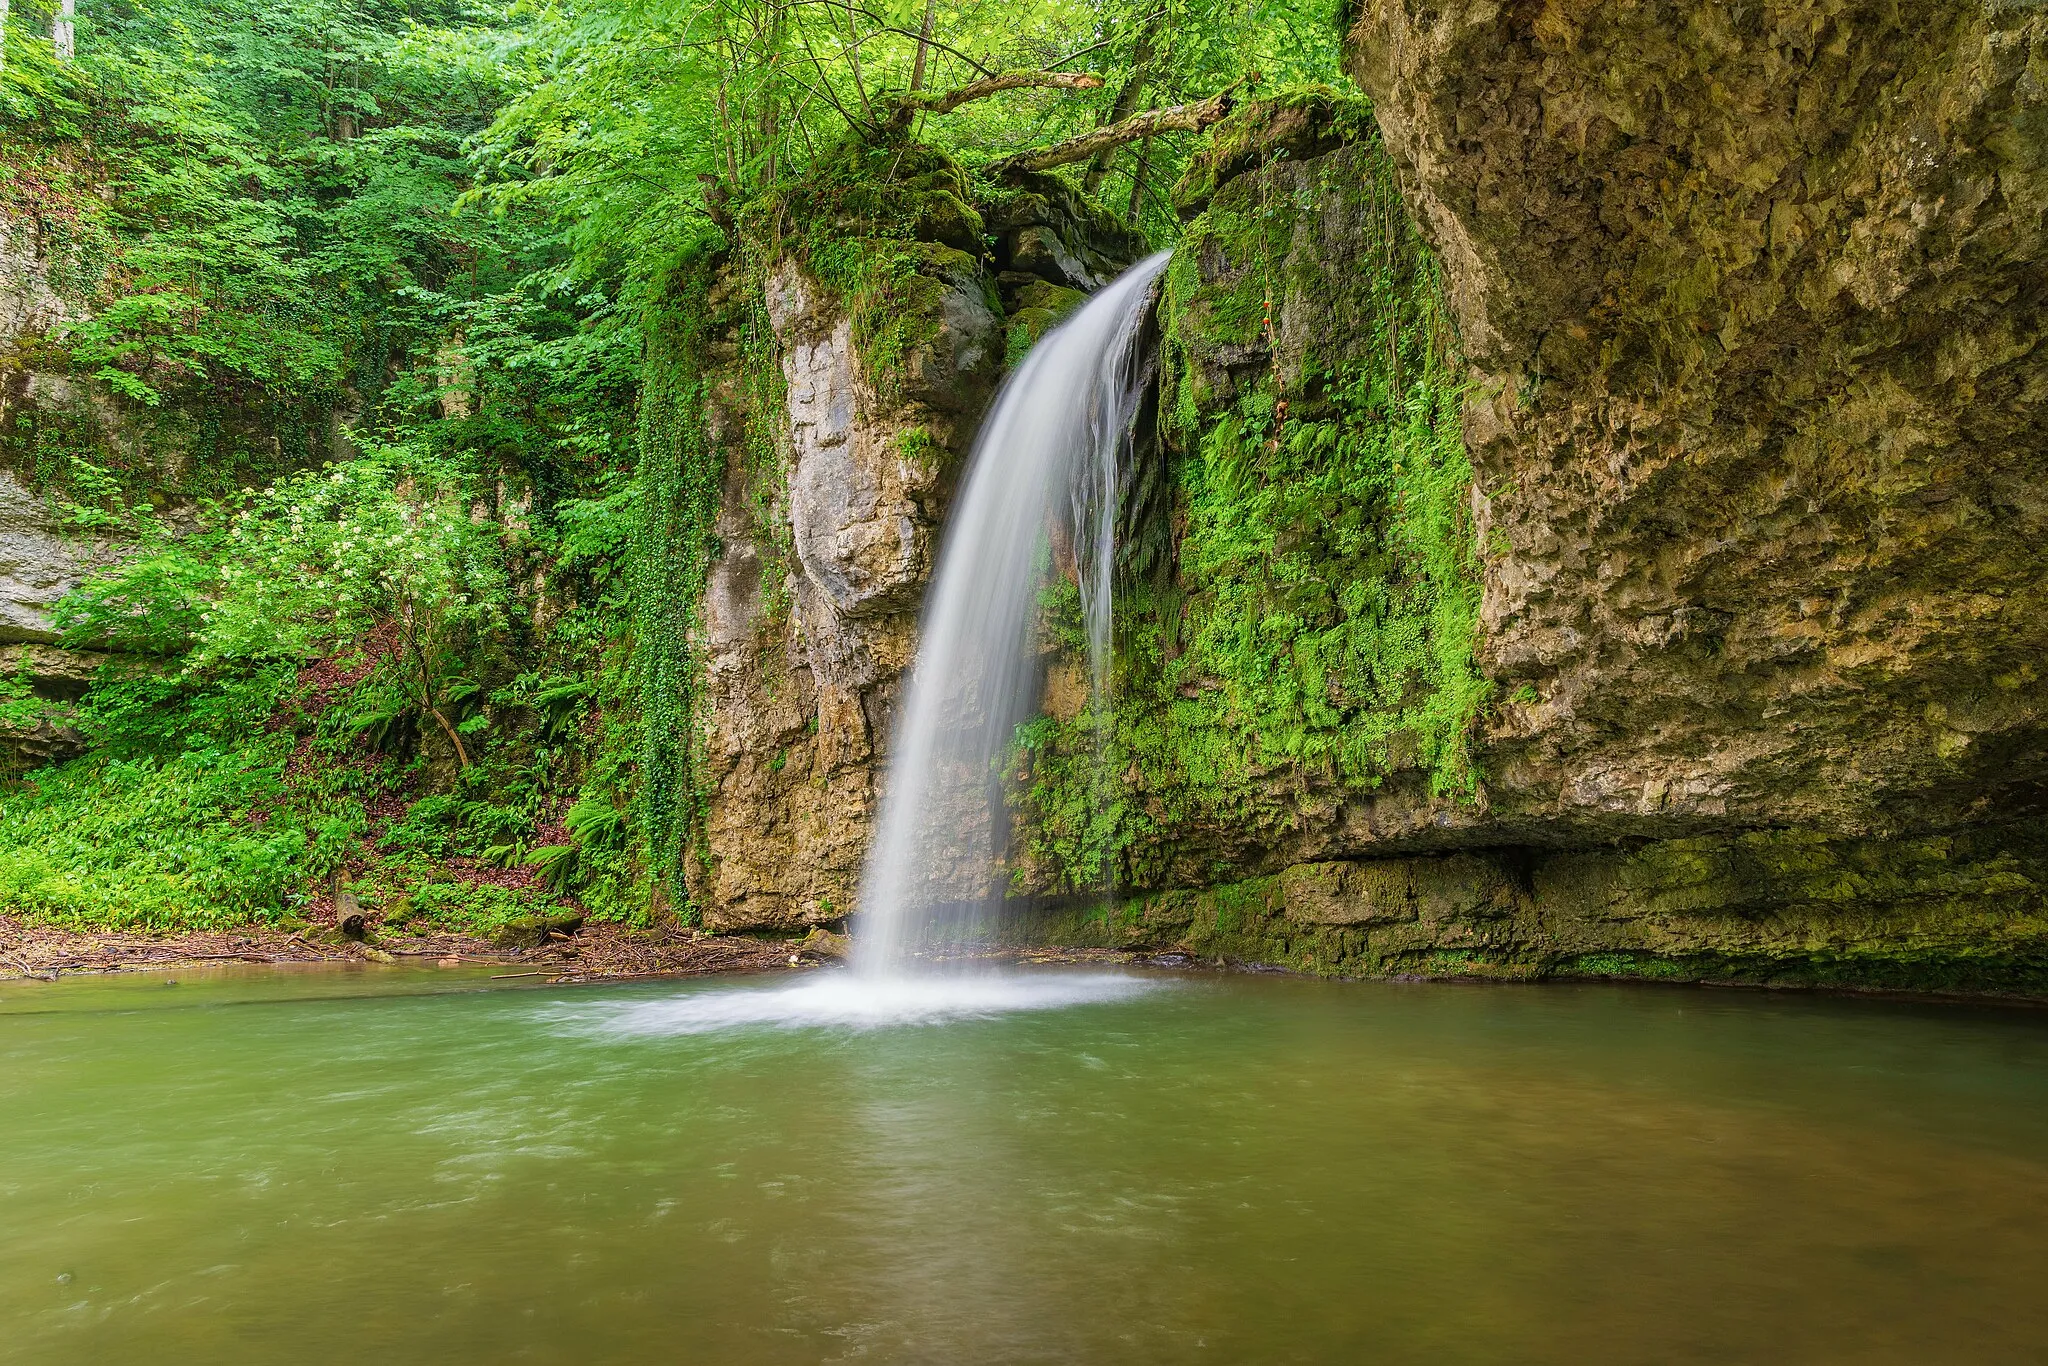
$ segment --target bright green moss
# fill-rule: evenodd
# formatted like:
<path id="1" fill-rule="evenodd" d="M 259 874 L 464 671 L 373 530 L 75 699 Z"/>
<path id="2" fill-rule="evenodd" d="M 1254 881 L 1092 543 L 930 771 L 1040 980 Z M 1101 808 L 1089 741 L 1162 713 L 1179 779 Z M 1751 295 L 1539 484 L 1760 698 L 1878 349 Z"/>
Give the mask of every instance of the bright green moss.
<path id="1" fill-rule="evenodd" d="M 794 254 L 816 279 L 841 296 L 851 318 L 854 344 L 866 377 L 883 398 L 894 398 L 915 353 L 935 340 L 944 325 L 944 298 L 956 286 L 985 288 L 973 255 L 982 249 L 983 219 L 969 204 L 970 186 L 960 165 L 931 147 L 905 140 L 872 141 L 849 137 L 803 181 L 779 190 L 748 211 L 747 220 L 756 233 L 764 260 Z"/>
<path id="2" fill-rule="evenodd" d="M 719 261 L 701 257 L 674 273 L 649 313 L 640 405 L 639 523 L 634 536 L 635 666 L 639 703 L 638 809 L 651 864 L 679 905 L 687 904 L 684 854 L 700 834 L 707 796 L 702 779 L 701 660 L 696 638 L 707 572 L 718 551 L 714 529 L 724 468 L 724 452 L 705 441 L 706 357 L 709 335 L 720 320 L 708 304 Z"/>
<path id="3" fill-rule="evenodd" d="M 1480 593 L 1467 503 L 1473 475 L 1462 438 L 1463 369 L 1445 318 L 1439 269 L 1401 210 L 1385 154 L 1368 142 L 1304 165 L 1253 172 L 1224 183 L 1189 228 L 1164 286 L 1161 426 L 1170 482 L 1168 574 L 1132 584 L 1122 599 L 1113 706 L 1105 713 L 1033 721 L 1019 735 L 1029 845 L 1018 883 L 1078 889 L 1153 884 L 1193 848 L 1212 849 L 1221 874 L 1242 835 L 1277 832 L 1401 772 L 1419 774 L 1432 794 L 1455 802 L 1477 790 L 1467 737 L 1489 687 L 1472 661 Z M 1281 339 L 1277 365 L 1265 344 L 1268 301 Z"/>

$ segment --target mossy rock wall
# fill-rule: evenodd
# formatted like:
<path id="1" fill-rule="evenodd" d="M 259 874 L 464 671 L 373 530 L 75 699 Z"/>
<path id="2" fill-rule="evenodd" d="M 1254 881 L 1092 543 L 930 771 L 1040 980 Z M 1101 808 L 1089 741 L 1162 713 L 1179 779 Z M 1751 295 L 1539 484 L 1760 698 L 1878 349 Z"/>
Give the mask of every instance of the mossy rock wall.
<path id="1" fill-rule="evenodd" d="M 2040 802 L 2048 755 L 2037 687 L 2048 568 L 2035 485 L 2047 390 L 2036 336 L 2044 291 L 2038 16 L 1952 5 L 1747 15 L 1677 2 L 1559 22 L 1476 4 L 1433 9 L 1363 6 L 1353 56 L 1388 141 L 1324 96 L 1258 105 L 1222 128 L 1179 192 L 1192 217 L 1163 302 L 1162 413 L 1171 537 L 1145 544 L 1113 719 L 1105 731 L 1071 695 L 1024 737 L 1015 934 L 1353 975 L 1602 975 L 1973 991 L 2048 992 Z M 1302 462 L 1326 429 L 1352 461 Z M 1776 77 L 1795 50 L 1821 55 L 1788 84 Z"/>
<path id="2" fill-rule="evenodd" d="M 1064 585 L 1048 599 L 1049 707 L 1020 737 L 1014 885 L 1020 894 L 1198 884 L 1283 861 L 1338 837 L 1346 809 L 1397 790 L 1421 813 L 1472 811 L 1478 792 L 1465 741 L 1487 688 L 1473 665 L 1478 576 L 1468 505 L 1471 478 L 1458 425 L 1464 374 L 1443 314 L 1438 268 L 1407 215 L 1362 103 L 1319 91 L 1278 106 L 1251 105 L 1218 131 L 1216 150 L 1190 173 L 1190 220 L 1161 293 L 1158 441 L 1138 455 L 1128 519 L 1113 706 L 1107 712 L 1079 703 L 1077 595 Z"/>
<path id="3" fill-rule="evenodd" d="M 2030 825 L 1907 841 L 1843 840 L 1785 831 L 1652 842 L 1638 847 L 1572 851 L 1517 849 L 1300 864 L 1274 874 L 1202 889 L 1163 892 L 1118 902 L 1018 908 L 1003 930 L 1015 942 L 1110 947 L 1330 975 L 1460 977 L 1519 980 L 1573 976 L 1978 993 L 2048 994 L 2048 842 Z"/>

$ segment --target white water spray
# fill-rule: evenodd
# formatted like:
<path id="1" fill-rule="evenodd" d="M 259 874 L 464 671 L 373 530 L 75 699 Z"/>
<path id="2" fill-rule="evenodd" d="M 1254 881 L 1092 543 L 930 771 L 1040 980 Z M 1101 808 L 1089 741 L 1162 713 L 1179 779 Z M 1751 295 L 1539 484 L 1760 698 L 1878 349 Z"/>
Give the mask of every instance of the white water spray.
<path id="1" fill-rule="evenodd" d="M 1099 701 L 1106 680 L 1116 517 L 1127 471 L 1125 455 L 1147 379 L 1139 343 L 1152 287 L 1169 257 L 1161 252 L 1139 263 L 1091 299 L 1074 317 L 1039 341 L 1003 388 L 977 439 L 949 525 L 925 609 L 920 647 L 895 728 L 881 815 L 862 884 L 854 966 L 868 977 L 900 973 L 931 918 L 943 908 L 978 905 L 988 899 L 1001 836 L 999 763 L 1016 725 L 1030 715 L 1039 699 L 1035 633 L 1049 529 L 1069 538 L 1088 631 L 1091 679 Z"/>

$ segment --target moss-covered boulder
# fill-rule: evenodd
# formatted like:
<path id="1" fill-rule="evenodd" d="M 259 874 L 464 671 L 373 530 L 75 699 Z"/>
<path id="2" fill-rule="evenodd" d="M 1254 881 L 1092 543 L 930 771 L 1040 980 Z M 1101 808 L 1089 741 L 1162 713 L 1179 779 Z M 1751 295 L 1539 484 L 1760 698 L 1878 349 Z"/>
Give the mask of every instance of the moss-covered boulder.
<path id="1" fill-rule="evenodd" d="M 584 924 L 584 913 L 575 910 L 559 909 L 516 917 L 503 923 L 492 935 L 494 943 L 507 948 L 543 948 L 557 937 L 567 938 L 574 935 Z"/>
<path id="2" fill-rule="evenodd" d="M 1369 101 L 1325 86 L 1304 86 L 1271 97 L 1242 102 L 1211 131 L 1205 145 L 1197 151 L 1171 193 L 1172 202 L 1183 217 L 1192 217 L 1207 208 L 1219 187 L 1246 173 L 1282 160 L 1307 161 L 1377 138 Z"/>
<path id="3" fill-rule="evenodd" d="M 1003 289 L 1006 306 L 1017 308 L 1017 291 L 1039 281 L 1086 292 L 1101 287 L 1145 253 L 1145 240 L 1116 216 L 1055 175 L 1028 172 L 1015 179 L 983 187 L 980 201 L 993 265 Z"/>

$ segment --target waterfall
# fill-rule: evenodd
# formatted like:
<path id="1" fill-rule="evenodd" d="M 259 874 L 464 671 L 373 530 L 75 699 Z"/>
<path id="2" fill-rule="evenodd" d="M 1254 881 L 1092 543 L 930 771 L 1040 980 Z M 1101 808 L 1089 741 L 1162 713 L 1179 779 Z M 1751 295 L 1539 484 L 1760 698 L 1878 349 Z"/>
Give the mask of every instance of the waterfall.
<path id="1" fill-rule="evenodd" d="M 924 610 L 919 648 L 893 732 L 881 814 L 863 878 L 854 965 L 868 976 L 898 974 L 932 918 L 942 909 L 986 901 L 1002 835 L 999 765 L 1017 724 L 1031 715 L 1038 701 L 1036 622 L 1053 539 L 1070 546 L 1088 634 L 1091 684 L 1099 702 L 1108 676 L 1115 525 L 1126 472 L 1126 452 L 1148 375 L 1139 343 L 1153 284 L 1169 259 L 1162 251 L 1131 268 L 1038 342 L 1005 385 L 978 436 L 948 526 Z"/>

